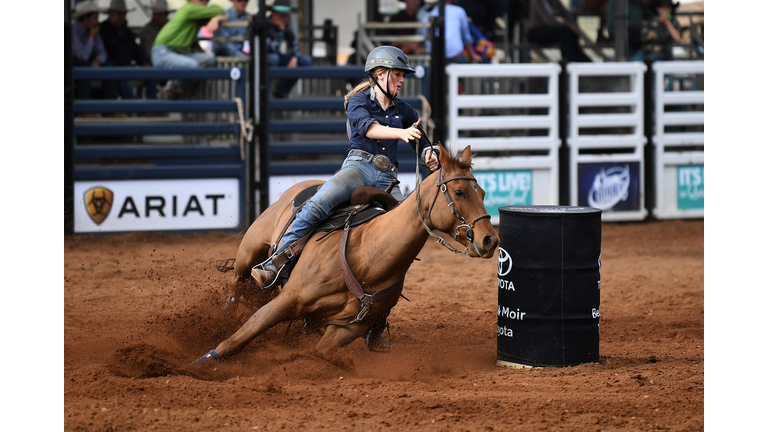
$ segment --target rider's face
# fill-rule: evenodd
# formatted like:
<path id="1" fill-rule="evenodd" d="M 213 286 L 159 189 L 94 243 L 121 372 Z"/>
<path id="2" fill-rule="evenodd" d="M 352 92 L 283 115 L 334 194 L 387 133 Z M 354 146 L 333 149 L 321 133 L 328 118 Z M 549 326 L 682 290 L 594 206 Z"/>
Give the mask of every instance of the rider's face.
<path id="1" fill-rule="evenodd" d="M 387 70 L 382 71 L 378 78 L 378 80 L 381 86 L 386 89 L 385 85 L 388 84 L 389 92 L 394 96 L 398 94 L 404 82 L 405 72 L 401 70 L 392 69 L 389 74 L 389 83 L 387 83 Z"/>

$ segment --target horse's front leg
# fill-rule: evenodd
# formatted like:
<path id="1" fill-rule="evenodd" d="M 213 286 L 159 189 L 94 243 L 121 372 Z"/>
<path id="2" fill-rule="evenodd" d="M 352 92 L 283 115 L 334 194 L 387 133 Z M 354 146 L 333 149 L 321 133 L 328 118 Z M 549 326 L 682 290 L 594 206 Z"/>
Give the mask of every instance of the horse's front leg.
<path id="1" fill-rule="evenodd" d="M 277 297 L 255 312 L 241 328 L 230 337 L 218 345 L 215 350 L 216 354 L 221 358 L 225 358 L 235 354 L 239 351 L 255 338 L 270 328 L 282 322 L 298 318 L 296 306 L 296 299 L 287 295 L 279 295 Z"/>
<path id="2" fill-rule="evenodd" d="M 347 345 L 356 339 L 362 336 L 370 325 L 358 324 L 346 326 L 329 326 L 324 335 L 318 343 L 316 349 L 319 355 L 327 359 L 331 359 L 338 350 Z"/>

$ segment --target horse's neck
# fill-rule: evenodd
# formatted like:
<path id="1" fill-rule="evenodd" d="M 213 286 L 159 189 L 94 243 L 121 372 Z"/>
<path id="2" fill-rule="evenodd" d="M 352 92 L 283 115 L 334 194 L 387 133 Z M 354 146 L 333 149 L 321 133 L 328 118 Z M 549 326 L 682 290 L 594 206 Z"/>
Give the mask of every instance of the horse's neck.
<path id="1" fill-rule="evenodd" d="M 377 252 L 382 256 L 391 256 L 396 255 L 410 264 L 420 252 L 429 236 L 422 224 L 418 209 L 414 191 L 394 209 L 372 221 L 365 235 L 364 240 L 367 244 L 377 245 Z M 427 210 L 434 194 L 436 179 L 436 175 L 430 175 L 419 187 L 421 210 L 421 215 L 427 218 Z"/>

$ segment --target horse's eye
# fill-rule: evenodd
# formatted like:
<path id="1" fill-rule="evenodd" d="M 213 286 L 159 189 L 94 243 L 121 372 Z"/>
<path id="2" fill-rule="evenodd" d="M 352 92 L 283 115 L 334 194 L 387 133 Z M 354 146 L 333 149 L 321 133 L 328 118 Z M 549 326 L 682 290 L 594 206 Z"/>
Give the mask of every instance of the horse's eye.
<path id="1" fill-rule="evenodd" d="M 453 193 L 457 196 L 455 197 L 461 198 L 466 197 L 461 189 L 457 189 L 453 191 L 455 192 Z"/>

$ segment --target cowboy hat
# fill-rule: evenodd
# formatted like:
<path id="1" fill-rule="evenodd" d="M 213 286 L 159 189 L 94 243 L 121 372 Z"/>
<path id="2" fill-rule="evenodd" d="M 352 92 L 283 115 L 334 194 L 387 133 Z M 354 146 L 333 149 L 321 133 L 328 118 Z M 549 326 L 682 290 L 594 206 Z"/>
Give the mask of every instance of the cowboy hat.
<path id="1" fill-rule="evenodd" d="M 86 0 L 78 3 L 76 6 L 72 16 L 73 19 L 78 19 L 84 16 L 94 13 L 106 12 L 103 10 L 98 8 L 93 0 Z"/>
<path id="2" fill-rule="evenodd" d="M 125 13 L 133 11 L 135 9 L 127 9 L 126 5 L 125 0 L 111 0 L 109 8 L 108 7 L 107 12 L 121 12 Z"/>
<path id="3" fill-rule="evenodd" d="M 168 5 L 166 1 L 167 0 L 156 0 L 152 5 L 150 10 L 154 13 L 170 13 L 175 12 L 175 9 L 168 9 Z"/>
<path id="4" fill-rule="evenodd" d="M 267 10 L 274 12 L 279 13 L 287 14 L 296 10 L 291 6 L 290 0 L 274 0 L 271 5 L 268 5 Z"/>

